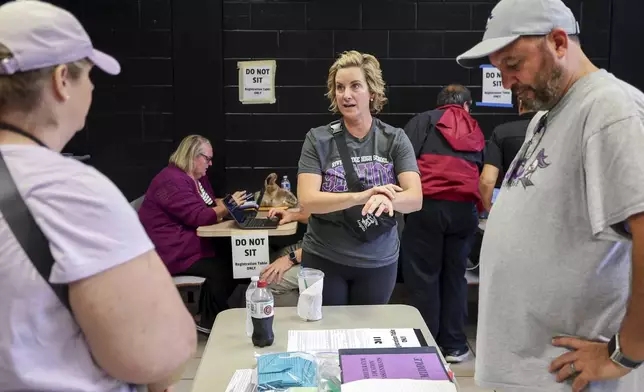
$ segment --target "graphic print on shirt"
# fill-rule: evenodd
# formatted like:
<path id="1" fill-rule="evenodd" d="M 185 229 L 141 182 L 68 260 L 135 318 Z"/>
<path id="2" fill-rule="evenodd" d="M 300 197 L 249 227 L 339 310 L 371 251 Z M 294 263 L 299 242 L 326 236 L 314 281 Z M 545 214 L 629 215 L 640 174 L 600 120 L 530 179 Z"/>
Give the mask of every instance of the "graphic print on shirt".
<path id="1" fill-rule="evenodd" d="M 536 157 L 529 166 L 525 167 L 519 158 L 515 164 L 518 168 L 515 170 L 509 170 L 505 177 L 508 187 L 512 187 L 517 186 L 520 182 L 524 189 L 530 186 L 535 186 L 535 185 L 531 178 L 538 169 L 544 169 L 551 165 L 551 162 L 547 161 L 548 157 L 545 153 L 545 149 L 541 147 Z"/>
<path id="2" fill-rule="evenodd" d="M 396 184 L 393 164 L 386 158 L 381 157 L 377 155 L 365 155 L 367 156 L 352 157 L 351 159 L 354 164 L 355 170 L 361 181 L 367 188 L 389 184 Z M 345 172 L 341 159 L 332 162 L 331 167 L 324 174 L 321 189 L 324 192 L 340 193 L 341 192 L 349 192 L 345 176 Z"/>

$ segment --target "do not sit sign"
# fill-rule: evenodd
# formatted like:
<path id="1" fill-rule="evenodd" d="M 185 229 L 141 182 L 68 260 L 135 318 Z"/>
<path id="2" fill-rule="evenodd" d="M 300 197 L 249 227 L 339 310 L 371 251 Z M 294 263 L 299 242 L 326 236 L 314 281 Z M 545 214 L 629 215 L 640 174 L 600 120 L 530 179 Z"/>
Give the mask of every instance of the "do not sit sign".
<path id="1" fill-rule="evenodd" d="M 233 275 L 234 279 L 240 279 L 249 278 L 253 276 L 258 276 L 265 267 L 269 265 L 269 258 L 268 235 L 267 231 L 255 231 L 251 234 L 233 235 L 231 238 L 233 266 Z"/>

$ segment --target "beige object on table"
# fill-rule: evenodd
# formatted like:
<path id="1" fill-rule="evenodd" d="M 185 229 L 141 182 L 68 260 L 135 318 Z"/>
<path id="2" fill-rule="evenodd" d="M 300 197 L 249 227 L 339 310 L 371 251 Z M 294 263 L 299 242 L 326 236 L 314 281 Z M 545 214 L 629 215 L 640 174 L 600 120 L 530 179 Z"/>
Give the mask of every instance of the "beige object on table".
<path id="1" fill-rule="evenodd" d="M 214 324 L 193 383 L 193 392 L 225 391 L 229 381 L 237 369 L 256 368 L 255 353 L 261 354 L 268 353 L 283 352 L 287 350 L 287 336 L 289 330 L 351 329 L 356 328 L 420 328 L 429 346 L 437 345 L 417 309 L 406 305 L 371 305 L 369 306 L 343 306 L 323 307 L 323 319 L 315 322 L 308 322 L 300 320 L 294 307 L 276 308 L 273 328 L 275 336 L 274 345 L 262 349 L 254 347 L 250 338 L 245 336 L 245 325 L 246 309 L 231 309 L 218 314 Z"/>
<path id="2" fill-rule="evenodd" d="M 233 235 L 251 234 L 258 230 L 248 230 L 240 229 L 234 220 L 227 220 L 216 224 L 207 226 L 201 226 L 197 228 L 197 235 L 200 237 L 230 237 Z M 295 234 L 297 231 L 298 222 L 291 222 L 284 225 L 280 225 L 275 229 L 261 229 L 261 231 L 266 231 L 269 237 L 272 236 L 287 236 Z M 263 211 L 259 211 L 256 217 L 266 217 L 267 212 Z"/>

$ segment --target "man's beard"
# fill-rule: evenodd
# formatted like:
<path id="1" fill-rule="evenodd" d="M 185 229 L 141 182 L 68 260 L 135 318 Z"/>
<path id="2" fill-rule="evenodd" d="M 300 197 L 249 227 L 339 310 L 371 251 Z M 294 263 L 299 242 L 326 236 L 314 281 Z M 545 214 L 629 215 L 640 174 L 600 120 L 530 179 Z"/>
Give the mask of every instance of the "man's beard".
<path id="1" fill-rule="evenodd" d="M 542 52 L 543 56 L 540 68 L 540 72 L 536 75 L 534 86 L 522 85 L 516 85 L 512 86 L 512 90 L 515 95 L 521 99 L 524 109 L 530 111 L 549 110 L 557 103 L 560 97 L 561 87 L 561 83 L 563 72 L 562 68 L 556 64 L 552 55 L 544 49 Z M 525 91 L 532 91 L 532 96 L 525 95 Z"/>

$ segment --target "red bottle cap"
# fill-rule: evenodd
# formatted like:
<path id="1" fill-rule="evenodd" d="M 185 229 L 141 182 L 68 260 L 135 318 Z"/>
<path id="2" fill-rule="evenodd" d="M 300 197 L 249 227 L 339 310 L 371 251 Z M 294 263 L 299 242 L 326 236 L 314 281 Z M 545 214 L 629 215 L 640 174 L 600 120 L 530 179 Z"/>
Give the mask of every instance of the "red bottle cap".
<path id="1" fill-rule="evenodd" d="M 267 286 L 267 282 L 262 280 L 261 280 L 259 281 L 258 282 L 258 288 L 266 288 Z"/>

